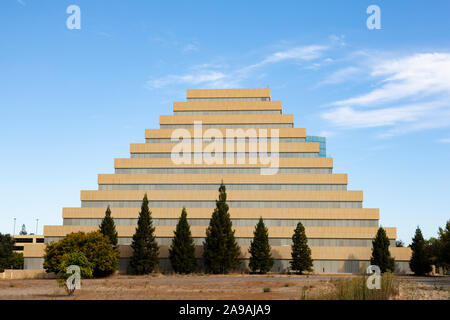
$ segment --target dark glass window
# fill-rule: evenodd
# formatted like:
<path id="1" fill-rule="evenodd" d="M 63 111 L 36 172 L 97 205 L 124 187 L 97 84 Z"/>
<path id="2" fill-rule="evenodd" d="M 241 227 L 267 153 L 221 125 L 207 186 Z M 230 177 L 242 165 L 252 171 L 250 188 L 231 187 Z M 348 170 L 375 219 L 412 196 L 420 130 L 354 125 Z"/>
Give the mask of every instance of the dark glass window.
<path id="1" fill-rule="evenodd" d="M 18 243 L 31 243 L 33 242 L 33 238 L 15 238 L 15 242 Z"/>

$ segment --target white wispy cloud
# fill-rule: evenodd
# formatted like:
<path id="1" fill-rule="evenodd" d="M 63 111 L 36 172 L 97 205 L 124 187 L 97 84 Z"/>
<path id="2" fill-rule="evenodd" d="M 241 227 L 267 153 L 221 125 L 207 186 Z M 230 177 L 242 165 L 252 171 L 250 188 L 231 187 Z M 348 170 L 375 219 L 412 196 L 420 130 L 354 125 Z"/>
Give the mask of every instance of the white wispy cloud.
<path id="1" fill-rule="evenodd" d="M 182 52 L 185 53 L 190 52 L 197 51 L 199 50 L 197 45 L 193 43 L 190 43 L 186 45 L 182 48 Z"/>
<path id="2" fill-rule="evenodd" d="M 444 144 L 450 143 L 450 138 L 444 138 L 436 140 L 440 143 L 446 143 Z"/>
<path id="3" fill-rule="evenodd" d="M 348 106 L 325 112 L 322 115 L 323 118 L 330 121 L 336 125 L 341 127 L 352 128 L 362 128 L 375 127 L 390 126 L 402 123 L 418 121 L 428 113 L 439 107 L 432 104 L 418 104 L 416 105 L 409 105 L 397 107 L 390 107 L 371 110 L 359 110 Z"/>
<path id="4" fill-rule="evenodd" d="M 148 81 L 146 85 L 150 88 L 161 88 L 167 86 L 167 85 L 180 84 L 198 85 L 207 83 L 211 85 L 217 86 L 223 85 L 227 86 L 224 81 L 228 77 L 224 73 L 216 71 L 201 71 L 199 72 L 181 75 L 168 75 L 168 76 Z"/>
<path id="5" fill-rule="evenodd" d="M 241 69 L 241 72 L 245 71 L 245 72 L 268 65 L 268 64 L 277 63 L 290 60 L 299 61 L 311 61 L 320 58 L 323 54 L 329 47 L 321 45 L 311 45 L 307 46 L 298 46 L 284 50 L 278 51 L 273 53 L 269 55 L 259 62 L 245 67 Z"/>
<path id="6" fill-rule="evenodd" d="M 22 0 L 17 0 L 18 3 L 23 6 L 26 6 L 26 3 Z"/>
<path id="7" fill-rule="evenodd" d="M 94 33 L 99 36 L 107 38 L 111 38 L 112 36 L 112 34 L 106 32 L 101 31 Z"/>
<path id="8" fill-rule="evenodd" d="M 320 115 L 326 120 L 335 126 L 347 129 L 386 127 L 378 137 L 389 137 L 400 134 L 429 129 L 450 127 L 450 53 L 419 53 L 394 59 L 389 59 L 375 63 L 369 64 L 370 68 L 367 73 L 370 79 L 376 82 L 374 89 L 366 93 L 330 103 L 331 108 Z M 339 83 L 339 79 L 346 76 L 349 81 L 358 81 L 357 71 L 349 67 L 337 72 L 324 81 L 328 84 L 334 84 Z M 338 74 L 343 71 L 343 75 Z"/>
<path id="9" fill-rule="evenodd" d="M 360 73 L 361 71 L 360 69 L 354 66 L 348 66 L 350 67 L 345 67 L 336 71 L 332 73 L 323 80 L 316 86 L 320 86 L 332 84 L 336 84 L 341 83 L 353 78 L 356 74 Z"/>
<path id="10" fill-rule="evenodd" d="M 403 58 L 383 62 L 374 66 L 371 73 L 373 78 L 382 77 L 381 86 L 368 93 L 347 99 L 335 102 L 334 105 L 342 106 L 349 105 L 369 106 L 398 100 L 404 98 L 410 98 L 428 96 L 439 93 L 446 93 L 450 94 L 450 54 L 446 53 L 428 53 L 426 54 L 417 54 Z"/>
<path id="11" fill-rule="evenodd" d="M 292 48 L 287 50 L 275 52 L 264 59 L 260 64 L 262 65 L 264 64 L 278 62 L 286 60 L 304 60 L 308 61 L 316 59 L 322 56 L 323 52 L 328 48 L 327 46 L 315 45 L 311 45 L 309 46 L 301 46 Z"/>
<path id="12" fill-rule="evenodd" d="M 337 133 L 330 131 L 326 130 L 322 130 L 319 134 L 319 136 L 323 136 L 324 137 L 329 138 L 335 135 Z"/>
<path id="13" fill-rule="evenodd" d="M 297 46 L 277 51 L 268 55 L 256 63 L 242 67 L 228 68 L 220 65 L 210 64 L 205 64 L 198 66 L 189 68 L 189 72 L 179 75 L 169 75 L 147 81 L 147 88 L 161 88 L 167 86 L 180 84 L 193 85 L 203 85 L 212 88 L 224 88 L 239 87 L 241 82 L 251 76 L 254 71 L 270 64 L 292 61 L 312 62 L 322 57 L 324 52 L 329 47 L 320 45 L 310 45 L 308 46 Z"/>

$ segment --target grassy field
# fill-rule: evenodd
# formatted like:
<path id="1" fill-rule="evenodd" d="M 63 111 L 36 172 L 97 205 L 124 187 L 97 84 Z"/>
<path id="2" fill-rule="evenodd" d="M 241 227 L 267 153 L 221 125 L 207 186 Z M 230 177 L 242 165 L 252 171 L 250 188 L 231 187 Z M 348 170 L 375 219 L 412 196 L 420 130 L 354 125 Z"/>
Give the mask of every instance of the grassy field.
<path id="1" fill-rule="evenodd" d="M 77 290 L 73 296 L 69 297 L 63 288 L 59 287 L 56 280 L 48 279 L 24 280 L 0 280 L 0 299 L 139 299 L 246 299 L 250 300 L 257 299 L 360 299 L 368 295 L 374 295 L 382 299 L 446 299 L 450 299 L 450 278 L 446 277 L 433 278 L 397 277 L 390 284 L 390 288 L 383 293 L 363 292 L 360 276 L 317 275 L 304 276 L 292 275 L 246 275 L 242 274 L 220 275 L 190 275 L 186 276 L 154 274 L 146 276 L 128 276 L 118 275 L 103 279 L 97 279 L 83 280 L 81 290 Z"/>

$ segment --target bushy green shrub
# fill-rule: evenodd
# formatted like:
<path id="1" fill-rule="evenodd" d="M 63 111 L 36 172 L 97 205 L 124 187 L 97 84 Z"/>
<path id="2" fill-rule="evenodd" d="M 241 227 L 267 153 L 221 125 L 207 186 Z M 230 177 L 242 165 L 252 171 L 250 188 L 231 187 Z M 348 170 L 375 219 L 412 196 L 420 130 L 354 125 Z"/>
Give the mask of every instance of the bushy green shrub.
<path id="1" fill-rule="evenodd" d="M 81 278 L 85 279 L 93 277 L 94 264 L 90 262 L 87 258 L 84 253 L 80 252 L 74 252 L 70 253 L 63 254 L 61 265 L 60 267 L 61 277 L 67 279 L 71 274 L 66 272 L 67 268 L 71 265 L 77 265 L 80 269 L 81 274 Z"/>
<path id="2" fill-rule="evenodd" d="M 61 260 L 60 271 L 57 276 L 57 281 L 60 287 L 63 287 L 69 295 L 73 295 L 75 288 L 69 288 L 67 285 L 67 280 L 74 274 L 67 271 L 69 266 L 74 265 L 78 266 L 80 269 L 80 276 L 82 279 L 91 278 L 93 277 L 94 264 L 90 262 L 85 255 L 81 252 L 71 252 L 63 255 Z M 81 284 L 81 278 L 80 281 Z"/>
<path id="3" fill-rule="evenodd" d="M 110 240 L 99 232 L 92 232 L 88 233 L 80 232 L 75 233 L 71 233 L 61 240 L 47 245 L 45 249 L 44 262 L 44 269 L 48 272 L 54 272 L 58 274 L 61 270 L 64 255 L 78 252 L 82 253 L 93 266 L 92 277 L 102 277 L 110 275 L 116 270 L 118 269 L 119 261 L 119 254 Z M 66 259 L 73 258 L 75 256 L 66 256 Z"/>

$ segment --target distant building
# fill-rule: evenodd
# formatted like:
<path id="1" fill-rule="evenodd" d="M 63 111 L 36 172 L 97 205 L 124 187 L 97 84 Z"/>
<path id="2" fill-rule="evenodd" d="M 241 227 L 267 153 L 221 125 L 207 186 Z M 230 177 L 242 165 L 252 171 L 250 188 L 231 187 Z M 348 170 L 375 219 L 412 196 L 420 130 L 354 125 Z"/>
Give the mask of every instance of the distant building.
<path id="1" fill-rule="evenodd" d="M 33 235 L 16 235 L 12 236 L 15 240 L 14 251 L 23 253 L 24 258 L 24 269 L 42 269 L 43 259 L 44 237 L 43 235 Z"/>

